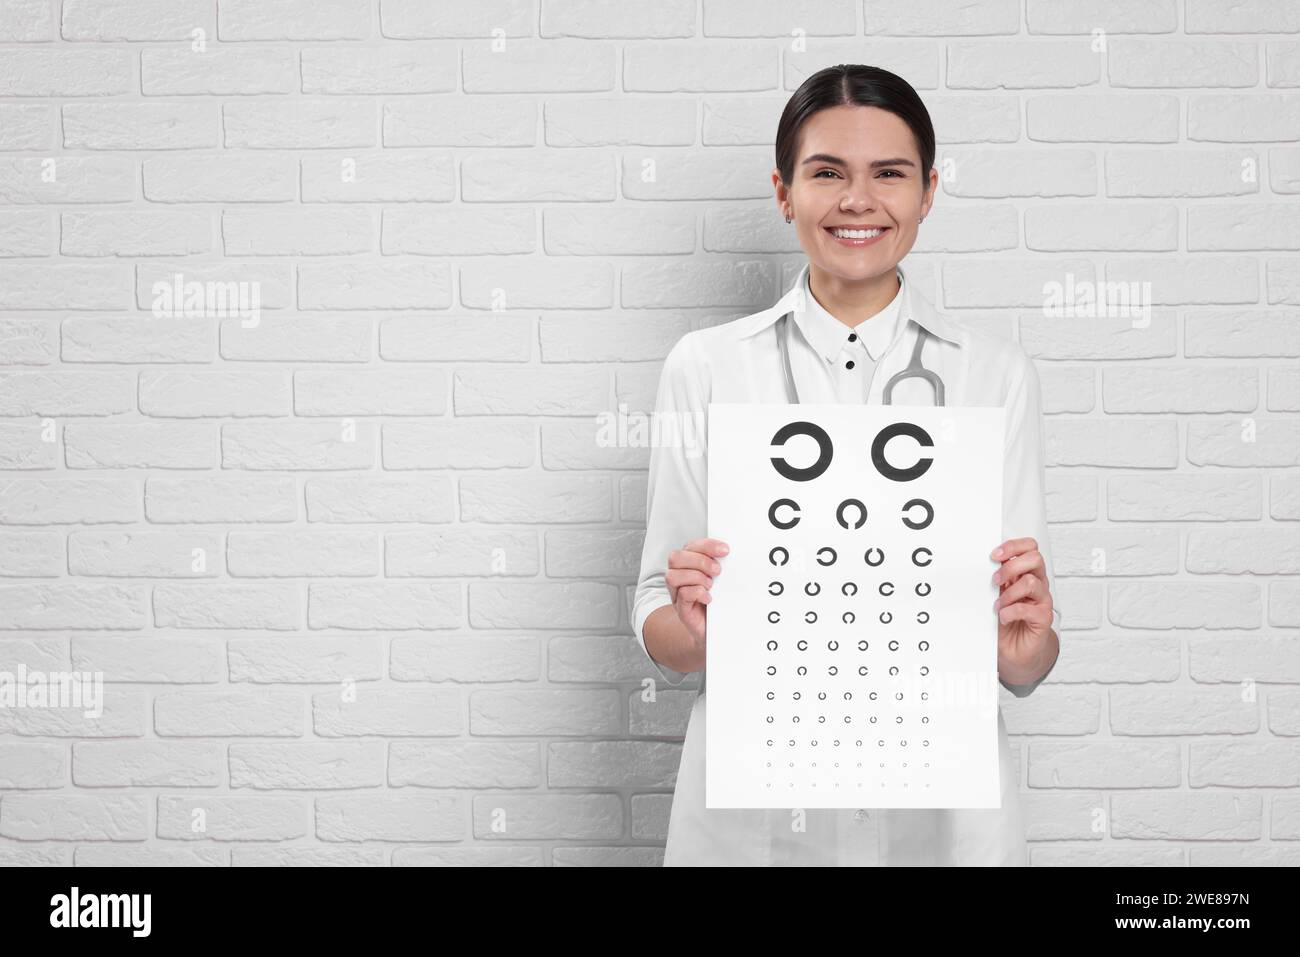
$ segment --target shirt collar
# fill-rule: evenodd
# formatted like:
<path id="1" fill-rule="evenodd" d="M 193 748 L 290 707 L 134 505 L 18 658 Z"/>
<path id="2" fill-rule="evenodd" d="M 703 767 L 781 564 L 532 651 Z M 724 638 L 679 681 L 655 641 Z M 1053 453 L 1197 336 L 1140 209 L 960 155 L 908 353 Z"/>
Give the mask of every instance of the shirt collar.
<path id="1" fill-rule="evenodd" d="M 915 282 L 907 281 L 905 268 L 900 264 L 895 268 L 903 279 L 900 300 L 899 323 L 913 321 L 934 336 L 962 346 L 967 345 L 967 335 L 961 327 L 941 314 L 919 290 Z M 737 321 L 739 336 L 743 338 L 753 335 L 773 325 L 788 312 L 797 314 L 804 309 L 810 265 L 806 261 L 788 292 L 772 307 Z"/>
<path id="2" fill-rule="evenodd" d="M 854 332 L 873 360 L 878 360 L 892 341 L 898 326 L 897 320 L 906 291 L 906 281 L 899 271 L 900 287 L 895 296 L 881 311 L 851 328 L 826 310 L 810 292 L 810 270 L 804 270 L 802 285 L 808 309 L 796 313 L 794 318 L 806 338 L 829 362 L 837 361 L 848 343 L 849 334 Z"/>

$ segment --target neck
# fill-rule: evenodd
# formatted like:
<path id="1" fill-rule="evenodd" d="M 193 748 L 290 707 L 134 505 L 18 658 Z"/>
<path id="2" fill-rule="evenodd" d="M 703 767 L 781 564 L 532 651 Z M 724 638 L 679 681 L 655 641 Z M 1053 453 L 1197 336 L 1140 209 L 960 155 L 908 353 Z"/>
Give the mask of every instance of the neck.
<path id="1" fill-rule="evenodd" d="M 809 290 L 818 303 L 831 315 L 848 327 L 852 328 L 878 314 L 886 308 L 899 292 L 900 284 L 895 267 L 891 268 L 881 275 L 858 281 L 848 281 L 822 270 L 815 265 L 810 265 L 809 277 Z"/>

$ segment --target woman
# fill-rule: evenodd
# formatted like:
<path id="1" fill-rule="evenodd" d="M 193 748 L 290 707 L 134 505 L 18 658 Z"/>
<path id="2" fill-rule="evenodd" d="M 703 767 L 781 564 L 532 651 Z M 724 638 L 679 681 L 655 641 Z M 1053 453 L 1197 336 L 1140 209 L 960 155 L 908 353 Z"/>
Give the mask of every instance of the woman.
<path id="1" fill-rule="evenodd" d="M 1003 539 L 990 544 L 997 598 L 999 681 L 1019 697 L 1028 696 L 1052 668 L 1058 655 L 1059 612 L 1054 605 L 1045 513 L 1040 389 L 1033 363 L 1018 345 L 938 314 L 900 267 L 934 199 L 938 178 L 934 169 L 935 137 L 928 113 L 914 89 L 893 73 L 864 65 L 839 65 L 811 75 L 788 101 L 778 126 L 773 179 L 777 204 L 809 259 L 782 300 L 768 310 L 681 337 L 665 359 L 655 417 L 668 425 L 692 418 L 706 443 L 708 402 L 786 402 L 784 370 L 777 344 L 777 319 L 792 312 L 788 354 L 802 402 L 880 402 L 885 381 L 905 366 L 920 336 L 923 365 L 944 381 L 946 405 L 1000 406 L 1005 409 Z M 664 865 L 1026 865 L 1028 854 L 1005 723 L 997 714 L 1002 807 L 994 809 L 705 809 L 705 691 L 703 679 L 689 719 L 669 825 Z M 645 546 L 631 618 L 634 632 L 664 678 L 674 686 L 704 667 L 710 586 L 726 565 L 727 543 L 706 537 L 707 456 L 673 445 L 655 445 L 651 454 Z M 915 377 L 903 380 L 891 396 L 895 405 L 934 405 L 930 383 Z"/>

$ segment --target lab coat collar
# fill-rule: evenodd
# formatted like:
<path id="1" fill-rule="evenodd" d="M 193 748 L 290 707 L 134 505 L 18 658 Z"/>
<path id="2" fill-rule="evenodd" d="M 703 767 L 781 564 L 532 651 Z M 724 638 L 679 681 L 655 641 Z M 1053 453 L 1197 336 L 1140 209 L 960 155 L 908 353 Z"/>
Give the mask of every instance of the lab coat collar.
<path id="1" fill-rule="evenodd" d="M 967 344 L 966 334 L 959 326 L 944 317 L 918 290 L 915 281 L 909 280 L 901 264 L 895 268 L 904 278 L 899 323 L 913 321 L 934 336 L 962 346 Z M 773 307 L 741 320 L 740 336 L 744 338 L 755 334 L 774 324 L 788 312 L 802 312 L 805 307 L 804 287 L 811 264 L 805 263 L 788 291 Z"/>
<path id="2" fill-rule="evenodd" d="M 802 313 L 795 313 L 794 318 L 809 342 L 830 362 L 837 362 L 847 347 L 848 327 L 811 297 L 807 288 L 808 274 L 805 270 L 802 288 L 805 293 L 808 308 Z M 893 340 L 900 326 L 899 317 L 902 302 L 907 294 L 907 281 L 901 271 L 896 271 L 900 280 L 900 287 L 894 299 L 880 312 L 854 326 L 852 330 L 872 360 L 878 360 Z"/>

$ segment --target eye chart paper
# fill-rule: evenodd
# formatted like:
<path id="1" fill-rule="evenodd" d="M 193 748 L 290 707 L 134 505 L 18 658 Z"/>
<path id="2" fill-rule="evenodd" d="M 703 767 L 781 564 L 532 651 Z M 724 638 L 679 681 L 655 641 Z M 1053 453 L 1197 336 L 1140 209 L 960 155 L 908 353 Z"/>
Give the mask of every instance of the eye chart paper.
<path id="1" fill-rule="evenodd" d="M 707 611 L 706 808 L 820 807 L 990 808 L 1000 806 L 997 730 L 997 626 L 991 552 L 1001 541 L 1004 421 L 1002 408 L 817 404 L 709 404 L 708 535 L 730 544 Z"/>

